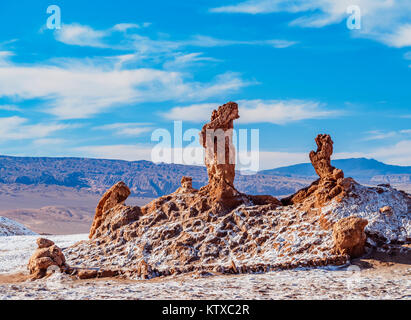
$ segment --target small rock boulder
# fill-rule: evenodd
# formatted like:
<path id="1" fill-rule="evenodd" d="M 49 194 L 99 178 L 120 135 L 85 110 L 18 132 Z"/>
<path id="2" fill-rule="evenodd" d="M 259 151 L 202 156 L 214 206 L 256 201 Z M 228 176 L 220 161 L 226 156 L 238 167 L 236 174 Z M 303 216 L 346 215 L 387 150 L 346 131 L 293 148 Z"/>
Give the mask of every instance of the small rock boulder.
<path id="1" fill-rule="evenodd" d="M 385 206 L 379 209 L 380 213 L 388 217 L 391 217 L 393 215 L 393 211 L 392 207 L 388 206 Z"/>
<path id="2" fill-rule="evenodd" d="M 369 222 L 365 219 L 359 218 L 354 216 L 350 216 L 342 219 L 335 223 L 333 227 L 333 238 L 336 251 L 341 254 L 346 254 L 353 258 L 358 257 L 364 254 L 364 248 L 366 240 L 366 235 L 364 229 Z"/>
<path id="3" fill-rule="evenodd" d="M 192 177 L 184 176 L 183 176 L 181 180 L 181 185 L 182 189 L 187 190 L 191 190 L 193 189 L 192 184 Z"/>
<path id="4" fill-rule="evenodd" d="M 37 241 L 38 248 L 31 257 L 28 264 L 28 268 L 33 280 L 43 278 L 46 274 L 49 267 L 54 265 L 60 268 L 61 272 L 67 268 L 64 255 L 59 247 L 55 245 L 53 241 L 42 238 L 38 238 Z"/>

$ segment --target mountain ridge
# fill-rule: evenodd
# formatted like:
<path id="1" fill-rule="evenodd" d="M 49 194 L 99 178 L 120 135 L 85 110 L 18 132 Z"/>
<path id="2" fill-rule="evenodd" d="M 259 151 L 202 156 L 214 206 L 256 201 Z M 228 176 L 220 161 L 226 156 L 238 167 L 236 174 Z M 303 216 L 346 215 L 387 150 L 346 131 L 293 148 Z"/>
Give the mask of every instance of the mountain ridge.
<path id="1" fill-rule="evenodd" d="M 353 178 L 360 180 L 365 179 L 371 180 L 372 176 L 388 175 L 411 174 L 411 166 L 404 166 L 390 165 L 371 158 L 349 158 L 345 159 L 331 160 L 332 165 L 343 170 L 346 176 L 353 176 Z M 302 163 L 289 166 L 280 167 L 272 169 L 260 171 L 260 173 L 265 174 L 291 175 L 303 177 L 317 177 L 314 169 L 310 163 Z"/>
<path id="2" fill-rule="evenodd" d="M 179 187 L 182 176 L 193 176 L 193 188 L 199 188 L 207 183 L 207 172 L 205 166 L 198 166 L 177 164 L 155 163 L 145 160 L 135 161 L 74 157 L 27 157 L 5 156 L 0 155 L 0 184 L 38 185 L 52 185 L 83 189 L 98 193 L 102 193 L 118 181 L 122 180 L 129 186 L 133 195 L 144 197 L 157 197 L 173 192 Z M 261 171 L 254 175 L 242 175 L 237 173 L 235 183 L 240 191 L 252 194 L 270 194 L 276 196 L 281 196 L 293 193 L 317 179 L 315 172 L 311 164 L 304 163 L 290 166 Z M 347 177 L 349 176 L 363 183 L 372 184 L 384 183 L 411 184 L 411 167 L 403 166 L 388 165 L 373 159 L 359 158 L 348 158 L 350 159 L 333 160 L 332 164 L 344 171 Z"/>
<path id="3" fill-rule="evenodd" d="M 70 187 L 78 189 L 85 189 L 98 193 L 102 193 L 119 181 L 124 181 L 130 188 L 133 195 L 143 197 L 158 197 L 175 191 L 180 185 L 181 177 L 186 176 L 193 176 L 193 188 L 199 188 L 206 184 L 208 179 L 206 167 L 202 166 L 192 166 L 177 164 L 154 163 L 146 160 L 133 161 L 80 158 L 22 157 L 0 156 L 0 183 L 5 184 L 36 185 L 52 185 Z M 286 178 L 274 175 L 236 175 L 236 183 L 241 191 L 256 194 L 266 194 L 285 195 L 290 194 L 310 183 L 310 179 L 298 178 Z"/>

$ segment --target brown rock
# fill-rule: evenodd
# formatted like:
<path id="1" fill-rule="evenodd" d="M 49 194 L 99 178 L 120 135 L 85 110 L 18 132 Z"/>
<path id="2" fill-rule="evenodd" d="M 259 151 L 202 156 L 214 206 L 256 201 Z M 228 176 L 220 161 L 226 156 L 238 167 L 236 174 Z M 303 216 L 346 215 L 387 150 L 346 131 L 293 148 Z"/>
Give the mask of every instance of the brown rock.
<path id="1" fill-rule="evenodd" d="M 38 238 L 36 241 L 36 242 L 38 246 L 38 248 L 42 249 L 43 248 L 47 248 L 54 245 L 55 243 L 52 241 L 48 239 L 44 238 Z"/>
<path id="2" fill-rule="evenodd" d="M 333 152 L 333 142 L 330 136 L 325 134 L 319 134 L 315 139 L 317 146 L 317 151 L 311 151 L 309 155 L 312 164 L 317 174 L 321 179 L 334 178 L 333 172 L 335 168 L 331 164 L 331 156 Z"/>
<path id="3" fill-rule="evenodd" d="M 328 202 L 334 199 L 340 201 L 345 197 L 347 192 L 356 182 L 351 178 L 344 178 L 344 174 L 342 170 L 336 168 L 331 165 L 331 156 L 333 152 L 333 142 L 330 136 L 325 134 L 320 134 L 315 139 L 317 146 L 317 151 L 311 151 L 309 155 L 312 164 L 319 178 L 309 186 L 299 191 L 295 194 L 287 198 L 282 199 L 282 203 L 285 205 L 290 205 L 300 203 L 305 203 L 306 207 L 321 207 Z"/>
<path id="4" fill-rule="evenodd" d="M 182 189 L 183 188 L 188 189 L 192 189 L 192 177 L 183 176 L 181 182 Z"/>
<path id="5" fill-rule="evenodd" d="M 218 110 L 214 110 L 212 114 L 211 121 L 203 126 L 200 136 L 202 144 L 205 149 L 205 162 L 209 178 L 209 185 L 220 184 L 225 183 L 233 187 L 235 175 L 235 148 L 232 142 L 233 130 L 233 121 L 239 118 L 238 109 L 238 105 L 232 101 L 219 107 Z"/>
<path id="6" fill-rule="evenodd" d="M 99 202 L 96 210 L 94 219 L 90 231 L 89 238 L 91 239 L 104 220 L 105 218 L 105 213 L 119 204 L 123 204 L 130 194 L 131 193 L 129 189 L 124 182 L 119 182 L 111 187 L 103 196 Z"/>
<path id="7" fill-rule="evenodd" d="M 64 255 L 59 247 L 55 245 L 52 241 L 42 238 L 37 239 L 38 248 L 35 252 L 31 257 L 28 264 L 28 268 L 33 280 L 41 278 L 45 276 L 49 267 L 54 265 L 60 268 L 61 272 L 67 268 Z"/>
<path id="8" fill-rule="evenodd" d="M 385 206 L 379 209 L 380 213 L 385 215 L 389 217 L 393 215 L 393 209 L 389 206 Z"/>
<path id="9" fill-rule="evenodd" d="M 83 269 L 78 271 L 77 276 L 80 279 L 91 279 L 96 278 L 98 274 L 98 270 L 88 269 Z"/>
<path id="10" fill-rule="evenodd" d="M 365 219 L 360 218 L 353 216 L 349 216 L 351 217 L 344 218 L 335 223 L 333 227 L 333 238 L 336 251 L 341 254 L 346 254 L 353 258 L 358 257 L 364 254 L 364 248 L 366 240 L 366 235 L 364 229 L 369 222 Z"/>

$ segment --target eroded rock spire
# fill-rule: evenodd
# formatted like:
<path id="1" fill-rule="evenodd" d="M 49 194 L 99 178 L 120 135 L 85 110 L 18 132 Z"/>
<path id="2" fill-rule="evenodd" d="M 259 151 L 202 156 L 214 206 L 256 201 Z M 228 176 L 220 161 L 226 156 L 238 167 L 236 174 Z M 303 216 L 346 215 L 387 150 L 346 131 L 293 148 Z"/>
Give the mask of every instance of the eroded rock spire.
<path id="1" fill-rule="evenodd" d="M 235 169 L 235 148 L 233 144 L 233 121 L 239 118 L 238 107 L 237 103 L 232 102 L 228 102 L 217 109 L 213 111 L 210 122 L 204 125 L 200 134 L 202 144 L 205 149 L 205 162 L 207 169 L 209 180 L 209 184 L 215 184 L 226 183 L 234 187 Z"/>
<path id="2" fill-rule="evenodd" d="M 336 168 L 331 165 L 331 158 L 333 151 L 333 142 L 329 134 L 319 134 L 315 139 L 317 146 L 317 151 L 311 151 L 309 155 L 312 164 L 319 178 L 313 183 L 310 186 L 299 191 L 295 194 L 287 198 L 282 199 L 283 204 L 287 205 L 299 203 L 305 203 L 310 206 L 320 207 L 329 201 L 335 198 L 340 201 L 346 194 L 347 191 L 355 181 L 350 178 L 344 178 L 344 174 L 342 170 Z"/>

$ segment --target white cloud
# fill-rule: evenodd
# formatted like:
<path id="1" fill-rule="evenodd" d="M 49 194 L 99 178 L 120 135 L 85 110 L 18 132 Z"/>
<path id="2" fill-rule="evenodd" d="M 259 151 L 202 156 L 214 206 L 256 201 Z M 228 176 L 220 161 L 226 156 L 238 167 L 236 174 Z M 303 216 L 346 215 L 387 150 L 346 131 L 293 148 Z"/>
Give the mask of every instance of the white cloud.
<path id="1" fill-rule="evenodd" d="M 95 30 L 91 27 L 78 24 L 64 24 L 61 29 L 55 31 L 56 40 L 69 45 L 73 45 L 84 46 L 105 48 L 108 45 L 103 42 L 104 37 L 108 35 L 106 31 L 99 31 Z"/>
<path id="2" fill-rule="evenodd" d="M 173 60 L 165 62 L 163 66 L 167 69 L 177 69 L 191 67 L 192 65 L 200 63 L 205 61 L 210 62 L 219 62 L 220 60 L 214 58 L 201 56 L 204 54 L 200 53 L 196 52 L 198 53 L 188 53 L 190 54 L 178 53 L 176 54 Z"/>
<path id="3" fill-rule="evenodd" d="M 321 103 L 312 101 L 296 100 L 279 101 L 275 100 L 245 100 L 243 101 L 239 101 L 241 116 L 238 123 L 254 123 L 265 122 L 277 124 L 281 124 L 310 119 L 316 119 L 333 117 L 341 114 L 339 113 L 341 112 L 326 110 Z"/>
<path id="4" fill-rule="evenodd" d="M 13 52 L 9 51 L 0 51 L 0 68 L 3 65 L 7 65 L 9 62 L 10 56 L 11 58 L 14 54 Z"/>
<path id="5" fill-rule="evenodd" d="M 112 124 L 105 125 L 97 127 L 93 129 L 108 131 L 106 130 L 113 131 L 118 135 L 125 136 L 140 136 L 141 134 L 149 132 L 153 130 L 153 127 L 150 126 L 150 124 L 142 123 L 114 123 Z"/>
<path id="6" fill-rule="evenodd" d="M 305 152 L 294 153 L 286 152 L 264 151 L 260 151 L 259 155 L 260 161 L 260 170 L 266 170 L 286 166 L 292 165 L 296 164 L 309 162 L 308 152 L 304 153 Z"/>
<path id="7" fill-rule="evenodd" d="M 43 111 L 64 119 L 86 118 L 114 107 L 145 102 L 176 101 L 200 101 L 212 97 L 234 92 L 243 87 L 252 84 L 241 79 L 240 75 L 235 73 L 226 73 L 217 76 L 208 83 L 189 81 L 185 79 L 187 75 L 181 73 L 154 69 L 145 68 L 122 70 L 112 66 L 112 62 L 107 63 L 102 61 L 97 65 L 92 62 L 87 64 L 82 59 L 58 65 L 17 65 L 10 63 L 0 66 L 0 97 L 12 97 L 24 100 L 31 99 L 43 99 L 48 101 Z"/>
<path id="8" fill-rule="evenodd" d="M 70 126 L 64 124 L 52 123 L 45 124 L 41 123 L 37 124 L 28 124 L 28 120 L 24 118 L 16 116 L 11 117 L 0 117 L 0 141 L 20 140 L 25 139 L 31 139 L 44 138 L 57 131 L 68 128 Z"/>
<path id="9" fill-rule="evenodd" d="M 129 161 L 144 160 L 151 161 L 151 155 L 152 147 L 143 145 L 103 145 L 99 146 L 85 146 L 72 149 L 77 152 L 81 152 L 84 156 L 88 157 L 92 157 L 108 159 L 126 160 Z"/>
<path id="10" fill-rule="evenodd" d="M 21 110 L 18 106 L 14 105 L 0 105 L 0 110 L 7 111 L 21 111 Z"/>
<path id="11" fill-rule="evenodd" d="M 96 30 L 89 26 L 76 23 L 70 24 L 64 24 L 61 29 L 55 30 L 55 36 L 56 40 L 69 45 L 74 45 L 92 47 L 103 48 L 112 47 L 104 41 L 114 33 L 112 32 L 127 32 L 128 30 L 139 29 L 147 27 L 151 24 L 149 23 L 138 24 L 132 23 L 124 23 L 116 24 L 111 28 L 103 30 Z M 114 46 L 120 49 L 120 46 Z"/>
<path id="12" fill-rule="evenodd" d="M 398 165 L 411 166 L 411 140 L 404 140 L 390 146 L 381 147 L 370 153 L 370 157 L 374 158 L 389 164 Z"/>
<path id="13" fill-rule="evenodd" d="M 271 46 L 277 48 L 286 48 L 296 44 L 298 42 L 278 39 L 262 40 L 254 40 L 250 41 L 240 40 L 229 40 L 214 38 L 209 36 L 197 35 L 192 38 L 192 39 L 181 42 L 181 46 L 186 46 L 209 47 L 217 47 L 239 45 L 254 45 Z"/>
<path id="14" fill-rule="evenodd" d="M 405 130 L 391 131 L 375 130 L 367 132 L 368 136 L 362 139 L 365 141 L 379 140 L 383 140 L 396 137 L 400 137 L 402 135 L 407 135 L 411 133 L 411 129 L 403 129 Z"/>
<path id="15" fill-rule="evenodd" d="M 411 24 L 404 24 L 406 25 L 399 26 L 393 33 L 382 36 L 382 40 L 387 44 L 390 46 L 396 47 L 398 48 L 411 46 Z M 411 15 L 411 11 L 410 9 L 410 13 Z"/>
<path id="16" fill-rule="evenodd" d="M 68 143 L 69 143 L 69 141 L 65 139 L 55 138 L 41 138 L 43 139 L 38 139 L 33 141 L 32 143 L 33 145 L 38 147 L 51 146 L 62 146 Z"/>
<path id="17" fill-rule="evenodd" d="M 362 140 L 368 141 L 377 140 L 383 140 L 389 138 L 395 137 L 397 134 L 398 133 L 394 131 L 386 132 L 379 130 L 373 130 L 375 131 L 370 131 L 366 133 L 369 135 Z"/>
<path id="18" fill-rule="evenodd" d="M 148 27 L 152 24 L 147 22 L 142 24 L 128 23 L 123 23 L 117 24 L 112 27 L 112 30 L 117 31 L 125 32 L 131 29 L 139 29 Z"/>
<path id="19" fill-rule="evenodd" d="M 263 123 L 284 124 L 292 122 L 310 119 L 316 119 L 333 117 L 341 114 L 341 112 L 329 110 L 326 110 L 322 104 L 318 102 L 301 100 L 238 100 L 240 118 L 237 123 Z M 202 104 L 195 104 L 187 106 L 180 106 L 173 108 L 168 112 L 161 114 L 167 119 L 194 122 L 203 122 L 209 120 L 211 112 L 219 106 L 219 103 L 206 103 Z"/>
<path id="20" fill-rule="evenodd" d="M 410 24 L 406 22 L 411 14 L 411 4 L 409 0 L 358 0 L 354 2 L 351 0 L 298 0 L 294 1 L 280 0 L 247 0 L 233 5 L 223 6 L 211 9 L 210 12 L 225 13 L 264 14 L 269 13 L 288 12 L 299 16 L 290 22 L 290 25 L 294 25 L 304 27 L 322 27 L 334 24 L 339 23 L 348 18 L 347 8 L 352 5 L 358 5 L 361 11 L 362 25 L 361 30 L 356 30 L 354 35 L 373 39 L 394 47 L 405 47 L 411 45 L 411 28 Z"/>
<path id="21" fill-rule="evenodd" d="M 161 114 L 164 118 L 175 121 L 186 121 L 190 122 L 199 123 L 207 121 L 210 119 L 211 112 L 215 109 L 221 104 L 218 103 L 204 103 L 200 104 L 194 104 L 187 106 L 181 106 L 175 107 L 168 111 Z"/>
<path id="22" fill-rule="evenodd" d="M 239 45 L 253 45 L 270 46 L 276 48 L 286 48 L 296 44 L 298 42 L 282 39 L 273 39 L 252 41 L 240 40 L 232 40 L 220 39 L 208 36 L 200 35 L 196 35 L 188 39 L 182 40 L 174 40 L 154 39 L 135 33 L 125 33 L 126 31 L 140 28 L 148 25 L 148 23 L 141 25 L 126 23 L 117 24 L 111 28 L 104 30 L 96 30 L 88 26 L 75 23 L 63 25 L 61 29 L 55 32 L 55 39 L 69 45 L 73 45 L 103 48 L 109 47 L 113 49 L 122 50 L 134 50 L 140 53 L 158 53 L 173 52 L 188 47 L 217 47 Z M 123 32 L 121 44 L 109 44 L 109 38 L 115 32 Z"/>

